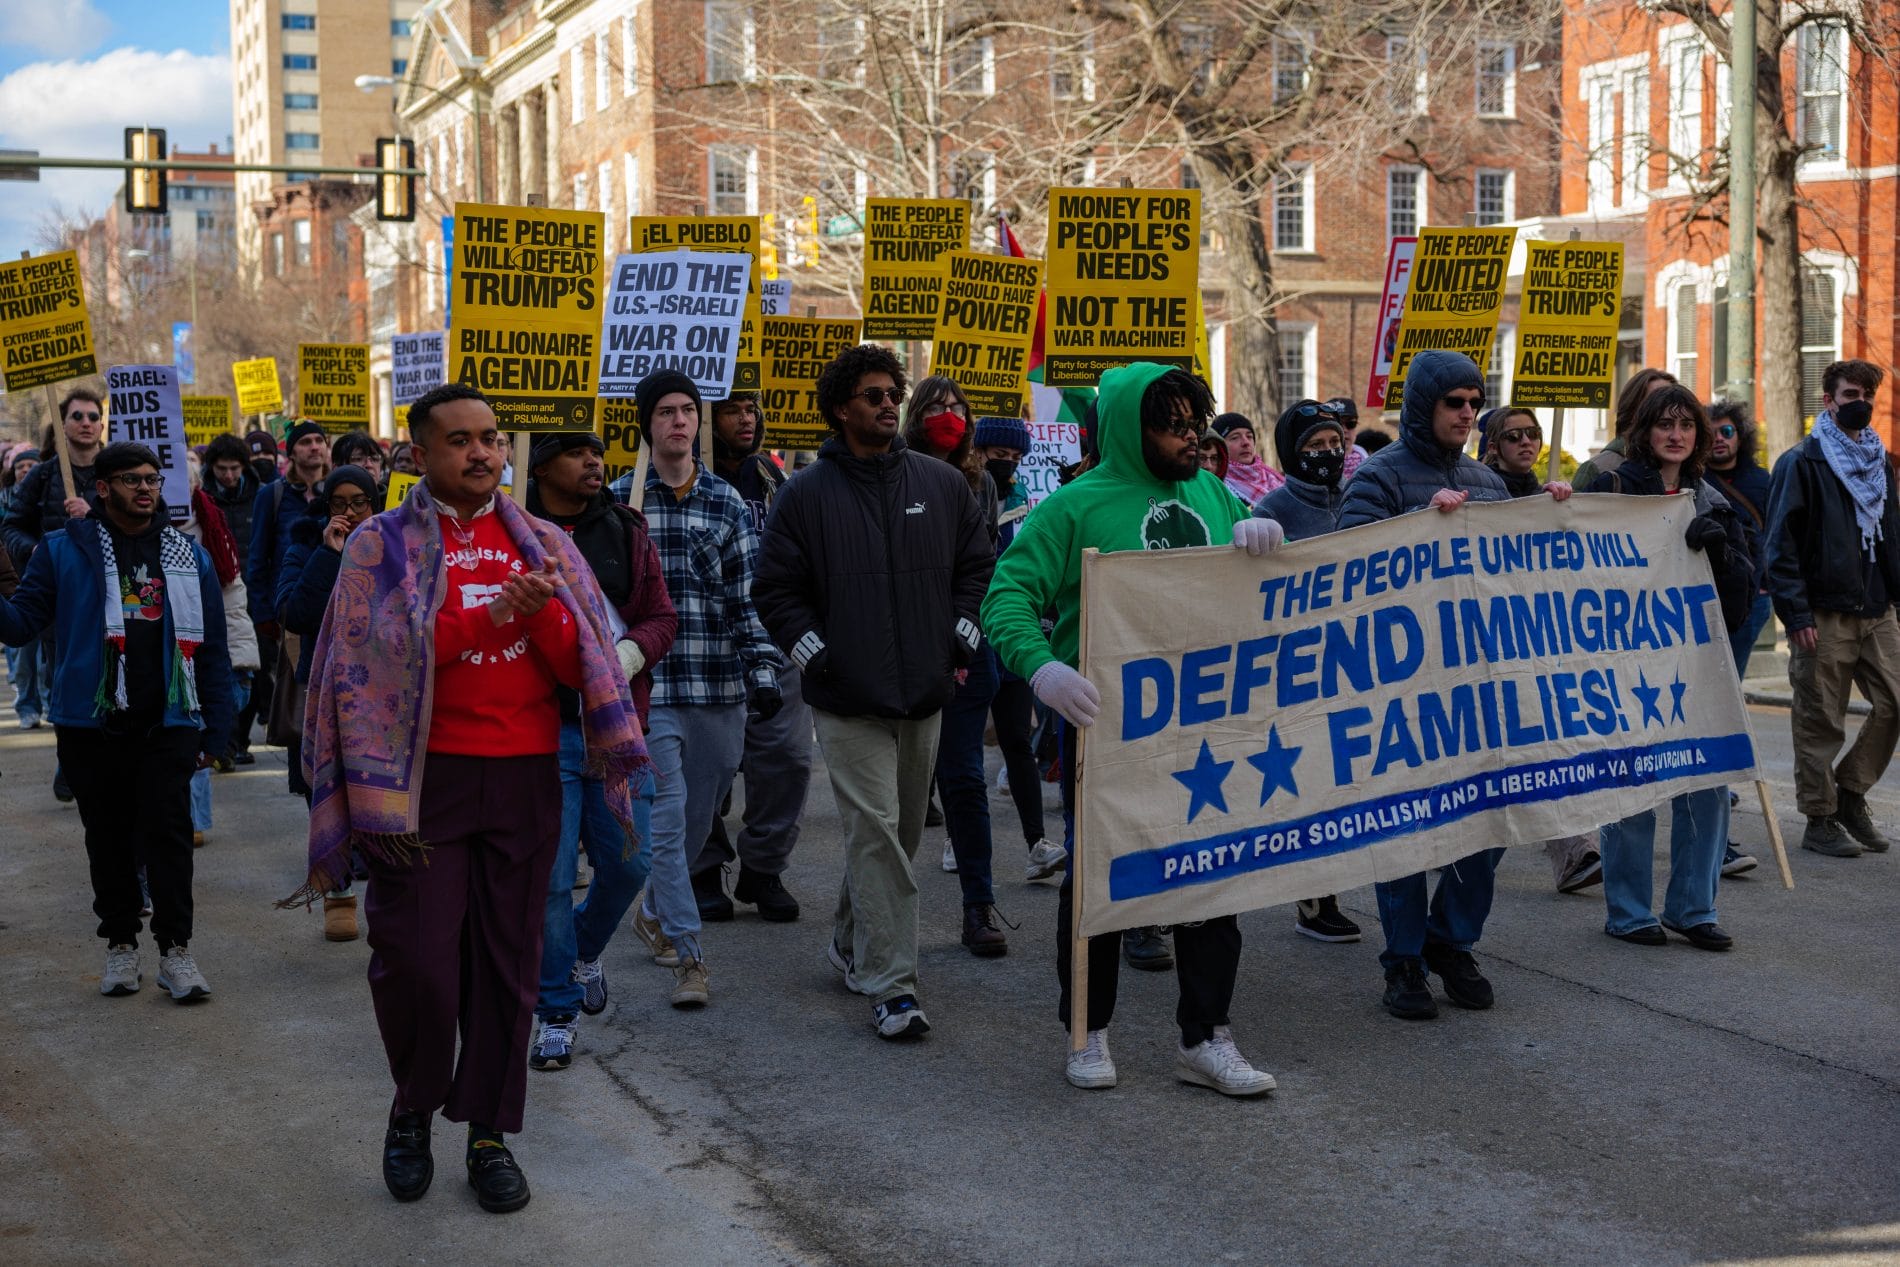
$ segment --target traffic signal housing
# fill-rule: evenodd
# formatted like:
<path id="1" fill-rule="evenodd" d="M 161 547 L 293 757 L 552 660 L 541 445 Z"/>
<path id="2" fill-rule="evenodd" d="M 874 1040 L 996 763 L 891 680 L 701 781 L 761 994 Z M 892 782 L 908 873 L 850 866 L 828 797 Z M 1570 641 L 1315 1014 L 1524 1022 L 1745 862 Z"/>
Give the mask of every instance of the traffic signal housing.
<path id="1" fill-rule="evenodd" d="M 128 213 L 163 214 L 168 210 L 167 172 L 162 168 L 136 166 L 140 162 L 161 162 L 167 159 L 166 131 L 162 129 L 127 127 L 124 131 L 124 158 L 134 165 L 127 167 L 124 187 L 124 208 Z"/>
<path id="2" fill-rule="evenodd" d="M 415 167 L 415 145 L 413 140 L 402 138 L 379 138 L 376 143 L 377 189 L 377 218 L 381 221 L 412 222 L 415 218 L 415 180 L 414 176 L 391 174 L 390 169 Z"/>

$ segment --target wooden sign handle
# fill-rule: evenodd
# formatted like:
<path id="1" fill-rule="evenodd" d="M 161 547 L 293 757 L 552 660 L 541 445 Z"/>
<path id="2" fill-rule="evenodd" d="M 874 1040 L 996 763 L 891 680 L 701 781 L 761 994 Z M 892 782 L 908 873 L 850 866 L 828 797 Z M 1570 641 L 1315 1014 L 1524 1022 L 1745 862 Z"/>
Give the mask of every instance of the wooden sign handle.
<path id="1" fill-rule="evenodd" d="M 1755 785 L 1766 822 L 1769 837 L 1784 889 L 1791 890 L 1795 887 L 1789 859 L 1781 829 L 1772 804 L 1769 788 L 1765 781 L 1757 780 Z"/>

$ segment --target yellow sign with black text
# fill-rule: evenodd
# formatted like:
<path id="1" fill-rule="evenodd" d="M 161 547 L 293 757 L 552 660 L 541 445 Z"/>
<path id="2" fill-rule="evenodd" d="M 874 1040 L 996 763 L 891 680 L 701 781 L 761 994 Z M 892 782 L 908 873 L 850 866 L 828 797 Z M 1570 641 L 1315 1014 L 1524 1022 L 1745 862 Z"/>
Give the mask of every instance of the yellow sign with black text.
<path id="1" fill-rule="evenodd" d="M 1518 320 L 1517 346 L 1513 359 L 1511 402 L 1514 406 L 1607 409 L 1610 404 L 1622 300 L 1624 249 L 1622 242 L 1597 241 L 1528 242 Z"/>
<path id="2" fill-rule="evenodd" d="M 322 426 L 328 432 L 339 434 L 358 429 L 367 429 L 371 420 L 370 348 L 367 344 L 300 343 L 298 383 L 299 415 Z"/>
<path id="3" fill-rule="evenodd" d="M 760 221 L 758 216 L 633 216 L 630 221 L 629 254 L 678 250 L 742 252 L 752 256 L 744 312 L 735 349 L 731 392 L 758 391 L 761 371 L 758 343 L 761 308 Z"/>
<path id="4" fill-rule="evenodd" d="M 604 214 L 597 212 L 458 203 L 455 212 L 452 320 L 447 349 L 448 380 L 480 389 L 489 398 L 502 431 L 537 432 L 593 429 L 596 406 L 595 380 L 602 315 Z"/>
<path id="5" fill-rule="evenodd" d="M 602 398 L 598 404 L 596 433 L 601 436 L 605 447 L 603 459 L 606 479 L 609 483 L 633 471 L 637 463 L 641 437 L 637 407 L 632 400 Z"/>
<path id="6" fill-rule="evenodd" d="M 231 398 L 226 396 L 181 396 L 186 443 L 190 448 L 207 444 L 218 435 L 232 433 Z"/>
<path id="7" fill-rule="evenodd" d="M 1044 369 L 1047 386 L 1093 386 L 1108 368 L 1135 361 L 1150 361 L 1191 369 L 1194 365 L 1201 212 L 1199 189 L 1094 189 L 1054 188 L 1049 191 L 1048 302 Z"/>
<path id="8" fill-rule="evenodd" d="M 1399 325 L 1398 345 L 1394 351 L 1384 407 L 1395 410 L 1402 404 L 1403 382 L 1412 356 L 1431 349 L 1467 354 L 1483 373 L 1487 368 L 1502 306 L 1516 228 L 1422 228 L 1419 235 Z"/>
<path id="9" fill-rule="evenodd" d="M 957 250 L 943 255 L 942 299 L 932 337 L 931 373 L 953 377 L 966 395 L 972 415 L 1023 418 L 1028 395 L 1028 360 L 1041 282 L 1042 262 L 1034 259 Z"/>
<path id="10" fill-rule="evenodd" d="M 971 204 L 965 199 L 868 198 L 865 206 L 862 274 L 863 334 L 866 339 L 929 339 L 934 337 L 944 283 L 943 257 L 949 252 L 969 250 Z"/>
<path id="11" fill-rule="evenodd" d="M 0 377 L 7 391 L 16 392 L 98 372 L 76 252 L 64 251 L 0 264 Z"/>
<path id="12" fill-rule="evenodd" d="M 761 319 L 761 366 L 764 380 L 759 396 L 765 428 L 764 449 L 816 450 L 832 432 L 818 408 L 816 389 L 818 375 L 839 353 L 862 342 L 861 321 L 795 317 L 768 317 Z"/>
<path id="13" fill-rule="evenodd" d="M 233 362 L 232 371 L 239 412 L 248 415 L 281 411 L 284 403 L 277 367 L 273 356 Z"/>

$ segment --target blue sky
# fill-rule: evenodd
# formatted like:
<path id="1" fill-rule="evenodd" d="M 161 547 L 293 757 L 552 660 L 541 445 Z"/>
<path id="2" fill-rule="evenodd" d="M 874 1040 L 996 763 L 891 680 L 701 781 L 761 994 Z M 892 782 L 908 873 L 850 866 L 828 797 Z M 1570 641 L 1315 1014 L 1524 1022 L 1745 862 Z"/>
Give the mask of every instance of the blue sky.
<path id="1" fill-rule="evenodd" d="M 224 149 L 231 130 L 228 0 L 0 0 L 0 148 L 34 149 L 51 156 L 118 157 L 123 152 L 122 128 L 139 124 L 166 128 L 173 148 L 201 149 L 212 141 Z M 0 258 L 16 258 L 22 249 L 38 252 L 41 228 L 53 215 L 101 214 L 121 181 L 117 172 L 43 172 L 40 183 L 0 182 Z"/>

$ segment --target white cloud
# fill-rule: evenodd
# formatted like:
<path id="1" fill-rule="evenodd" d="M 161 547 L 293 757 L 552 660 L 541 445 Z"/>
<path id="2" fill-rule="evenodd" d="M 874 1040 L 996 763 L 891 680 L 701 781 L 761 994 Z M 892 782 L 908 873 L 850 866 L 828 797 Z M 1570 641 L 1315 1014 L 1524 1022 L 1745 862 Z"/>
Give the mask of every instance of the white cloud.
<path id="1" fill-rule="evenodd" d="M 89 0 L 12 0 L 0 8 L 0 45 L 19 45 L 45 55 L 71 56 L 86 52 L 102 43 L 111 29 L 111 24 Z"/>
<path id="2" fill-rule="evenodd" d="M 229 57 L 121 47 L 87 60 L 71 59 L 30 63 L 0 78 L 0 147 L 32 149 L 52 156 L 117 158 L 123 155 L 123 128 L 137 125 L 166 128 L 171 149 L 201 150 L 214 141 L 223 148 L 233 126 Z M 23 249 L 39 250 L 35 237 L 39 222 L 53 205 L 100 214 L 123 179 L 118 171 L 60 171 L 43 169 L 40 184 L 0 182 L 0 258 L 13 258 Z"/>

